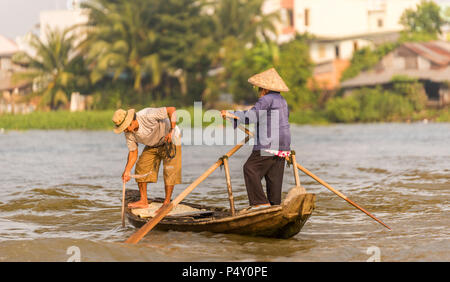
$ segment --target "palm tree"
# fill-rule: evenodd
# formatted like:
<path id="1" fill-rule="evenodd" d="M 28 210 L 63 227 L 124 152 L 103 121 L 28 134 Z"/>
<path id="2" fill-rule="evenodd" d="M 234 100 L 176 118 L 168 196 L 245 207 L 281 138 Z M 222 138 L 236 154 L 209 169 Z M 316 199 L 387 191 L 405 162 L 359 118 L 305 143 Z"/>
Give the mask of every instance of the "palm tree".
<path id="1" fill-rule="evenodd" d="M 262 40 L 265 41 L 270 41 L 270 34 L 276 35 L 275 22 L 280 20 L 279 12 L 274 12 L 266 14 L 263 14 L 262 7 L 264 0 L 216 0 L 213 7 L 215 11 L 214 15 L 214 19 L 216 31 L 216 39 L 221 41 L 230 36 L 234 37 L 245 44 L 250 43 L 254 44 Z"/>
<path id="2" fill-rule="evenodd" d="M 149 3 L 143 0 L 119 0 L 115 1 L 101 0 L 96 0 L 84 4 L 83 7 L 90 9 L 89 31 L 87 39 L 81 44 L 81 48 L 85 50 L 88 59 L 91 63 L 92 68 L 91 79 L 94 83 L 98 81 L 109 74 L 113 74 L 113 78 L 116 79 L 120 76 L 127 73 L 131 75 L 134 81 L 134 89 L 140 93 L 142 90 L 144 76 L 151 76 L 151 87 L 155 87 L 159 85 L 161 76 L 161 68 L 158 55 L 152 47 L 156 39 L 156 33 L 148 27 L 151 16 L 152 5 L 145 5 Z"/>
<path id="3" fill-rule="evenodd" d="M 35 94 L 42 96 L 40 106 L 48 106 L 53 110 L 68 103 L 68 96 L 69 90 L 77 84 L 79 78 L 75 72 L 82 59 L 74 50 L 74 37 L 70 35 L 69 29 L 61 31 L 57 29 L 53 30 L 49 29 L 46 35 L 46 41 L 42 40 L 36 35 L 32 35 L 29 43 L 35 52 L 35 56 L 31 56 L 24 52 L 17 53 L 13 58 L 15 63 L 27 66 L 28 70 L 14 75 L 14 79 L 19 80 L 27 79 L 32 81 L 37 87 L 37 91 Z"/>
<path id="4" fill-rule="evenodd" d="M 264 14 L 262 8 L 265 0 L 211 0 L 210 5 L 214 27 L 214 31 L 212 35 L 216 43 L 216 51 L 212 60 L 212 66 L 217 70 L 213 77 L 209 78 L 208 83 L 208 87 L 204 92 L 203 98 L 213 104 L 220 92 L 234 93 L 234 97 L 237 101 L 254 99 L 251 89 L 246 83 L 242 82 L 242 77 L 251 74 L 255 69 L 259 70 L 264 66 L 272 66 L 278 59 L 278 49 L 273 40 L 276 36 L 276 22 L 280 20 L 280 16 L 279 12 L 275 12 Z"/>

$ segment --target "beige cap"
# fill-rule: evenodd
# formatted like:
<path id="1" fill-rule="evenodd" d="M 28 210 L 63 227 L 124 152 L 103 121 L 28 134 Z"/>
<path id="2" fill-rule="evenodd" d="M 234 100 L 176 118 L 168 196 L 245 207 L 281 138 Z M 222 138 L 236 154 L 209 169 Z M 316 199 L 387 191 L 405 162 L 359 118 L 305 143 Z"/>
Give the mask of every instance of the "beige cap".
<path id="1" fill-rule="evenodd" d="M 275 69 L 276 68 L 272 68 L 261 73 L 260 73 L 253 76 L 248 79 L 248 82 L 255 86 L 274 91 L 281 92 L 287 92 L 290 90 L 289 89 L 283 80 Z"/>
<path id="2" fill-rule="evenodd" d="M 112 120 L 114 123 L 116 127 L 113 131 L 117 134 L 119 134 L 125 130 L 131 123 L 134 117 L 135 112 L 134 108 L 127 111 L 120 109 L 114 113 Z"/>

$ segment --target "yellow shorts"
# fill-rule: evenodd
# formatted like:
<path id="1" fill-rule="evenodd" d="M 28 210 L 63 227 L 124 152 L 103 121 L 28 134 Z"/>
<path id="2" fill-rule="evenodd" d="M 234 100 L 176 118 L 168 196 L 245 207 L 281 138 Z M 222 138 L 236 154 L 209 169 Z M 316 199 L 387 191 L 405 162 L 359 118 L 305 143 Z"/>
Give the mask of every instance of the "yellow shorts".
<path id="1" fill-rule="evenodd" d="M 164 146 L 162 146 L 155 148 L 148 147 L 146 146 L 143 151 L 138 160 L 136 164 L 135 173 L 138 174 L 145 174 L 150 173 L 149 175 L 143 178 L 136 179 L 136 182 L 141 182 L 156 183 L 158 178 L 159 168 L 162 159 L 163 162 L 163 172 L 165 185 L 172 185 L 181 184 L 182 179 L 181 175 L 182 159 L 182 155 L 181 146 L 176 146 L 176 153 L 174 158 L 170 159 L 166 156 L 166 151 L 164 150 Z"/>

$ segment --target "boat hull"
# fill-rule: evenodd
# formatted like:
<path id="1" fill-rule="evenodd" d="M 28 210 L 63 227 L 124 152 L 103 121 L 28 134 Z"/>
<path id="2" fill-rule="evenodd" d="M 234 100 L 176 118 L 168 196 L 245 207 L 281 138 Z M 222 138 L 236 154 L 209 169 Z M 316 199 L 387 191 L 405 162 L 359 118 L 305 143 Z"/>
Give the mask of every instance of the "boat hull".
<path id="1" fill-rule="evenodd" d="M 165 218 L 154 227 L 159 230 L 166 230 L 200 232 L 207 231 L 215 233 L 226 233 L 279 238 L 289 238 L 299 233 L 302 228 L 311 215 L 315 205 L 315 195 L 308 193 L 301 193 L 301 189 L 294 187 L 289 192 L 281 205 L 276 206 L 251 212 L 239 213 L 233 217 L 227 209 L 211 207 L 181 202 L 182 204 L 203 210 L 212 211 L 210 215 L 205 217 L 201 216 L 187 216 L 181 217 L 173 216 Z M 142 227 L 150 218 L 142 218 L 134 214 L 127 207 L 126 214 L 129 222 L 137 228 Z M 138 199 L 139 195 L 138 191 L 127 191 L 126 202 L 134 201 Z M 154 199 L 154 201 L 162 201 L 162 199 Z"/>

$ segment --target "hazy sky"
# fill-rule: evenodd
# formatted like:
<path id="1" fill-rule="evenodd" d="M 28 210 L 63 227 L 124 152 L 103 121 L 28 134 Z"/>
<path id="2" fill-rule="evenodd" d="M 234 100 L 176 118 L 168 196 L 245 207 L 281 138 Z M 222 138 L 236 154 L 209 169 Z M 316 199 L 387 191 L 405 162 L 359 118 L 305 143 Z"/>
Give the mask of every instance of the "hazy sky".
<path id="1" fill-rule="evenodd" d="M 34 29 L 34 26 L 39 23 L 39 15 L 40 11 L 44 10 L 67 9 L 67 0 L 0 0 L 0 34 L 14 40 L 16 36 L 21 36 Z"/>

